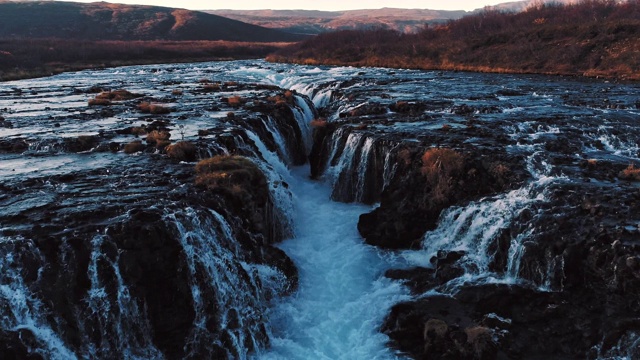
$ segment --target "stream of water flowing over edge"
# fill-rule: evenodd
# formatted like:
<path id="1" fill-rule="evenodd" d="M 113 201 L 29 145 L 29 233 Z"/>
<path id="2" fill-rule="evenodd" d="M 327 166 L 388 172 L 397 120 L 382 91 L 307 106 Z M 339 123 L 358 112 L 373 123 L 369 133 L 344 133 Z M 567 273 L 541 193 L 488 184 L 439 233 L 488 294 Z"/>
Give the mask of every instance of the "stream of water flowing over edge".
<path id="1" fill-rule="evenodd" d="M 272 326 L 271 350 L 256 357 L 262 359 L 389 359 L 402 358 L 386 346 L 389 338 L 378 331 L 386 313 L 392 305 L 408 297 L 407 291 L 399 284 L 384 278 L 384 272 L 399 263 L 397 257 L 363 243 L 356 229 L 358 216 L 371 207 L 327 201 L 331 189 L 325 184 L 309 181 L 306 168 L 293 169 L 291 182 L 296 208 L 294 217 L 295 237 L 279 245 L 295 261 L 300 273 L 299 290 L 292 296 L 281 301 L 270 310 L 270 318 Z"/>
<path id="2" fill-rule="evenodd" d="M 508 273 L 497 279 L 486 268 L 486 241 L 491 240 L 494 230 L 508 225 L 510 217 L 531 205 L 544 201 L 543 187 L 554 181 L 563 181 L 560 174 L 548 175 L 551 170 L 536 154 L 543 149 L 541 143 L 527 143 L 513 150 L 528 155 L 532 180 L 511 192 L 450 209 L 442 215 L 437 229 L 425 235 L 425 246 L 422 250 L 396 253 L 380 250 L 364 244 L 356 228 L 359 215 L 371 210 L 372 206 L 331 202 L 331 186 L 342 171 L 357 169 L 355 199 L 361 201 L 364 176 L 373 140 L 362 133 L 349 134 L 348 149 L 328 171 L 324 182 L 308 180 L 308 169 L 304 167 L 290 169 L 265 147 L 256 135 L 247 130 L 247 135 L 260 150 L 269 167 L 261 166 L 265 172 L 279 174 L 271 183 L 277 183 L 284 179 L 289 184 L 293 198 L 293 207 L 288 207 L 286 199 L 282 202 L 285 212 L 291 216 L 295 237 L 278 245 L 295 261 L 300 273 L 299 290 L 292 295 L 278 300 L 269 308 L 270 348 L 257 350 L 256 358 L 275 359 L 390 359 L 402 357 L 387 347 L 388 337 L 378 331 L 383 319 L 392 305 L 409 298 L 407 290 L 401 285 L 384 277 L 385 270 L 413 265 L 429 266 L 429 259 L 440 250 L 467 250 L 468 276 L 459 278 L 441 289 L 439 293 L 455 292 L 458 286 L 465 282 L 518 283 L 518 246 L 513 246 Z M 186 64 L 180 70 L 192 80 L 212 71 L 230 80 L 263 81 L 286 88 L 295 89 L 308 96 L 317 107 L 329 105 L 335 84 L 359 76 L 360 68 L 300 68 L 298 73 L 283 66 L 242 62 L 237 65 L 199 65 L 190 70 Z M 637 160 L 637 145 L 622 133 L 613 133 L 604 125 L 588 136 L 600 141 L 602 148 L 589 150 L 595 158 L 620 157 Z M 541 126 L 531 130 L 523 123 L 514 125 L 513 136 L 533 141 L 546 136 L 551 137 L 560 130 L 552 126 Z M 45 327 L 34 326 L 34 319 L 26 318 L 23 326 L 37 329 L 62 358 L 71 357 L 69 350 Z M 3 175 L 14 176 L 33 171 L 30 166 L 39 167 L 42 158 L 33 157 L 26 167 L 10 170 L 16 165 L 5 162 L 0 169 Z M 387 69 L 366 69 L 370 78 L 365 81 L 366 86 L 378 86 L 371 78 L 397 76 Z M 119 84 L 127 84 L 127 70 L 105 70 L 106 76 L 117 77 Z M 42 112 L 57 111 L 55 101 L 39 102 L 35 93 L 33 99 Z M 296 98 L 298 116 L 308 120 L 310 111 L 305 103 Z M 25 295 L 6 287 L 2 296 L 15 299 L 17 305 Z M 160 81 L 167 73 L 162 68 L 156 72 L 143 68 L 139 71 Z M 422 75 L 424 82 L 445 87 L 437 74 Z M 95 129 L 73 127 L 65 136 L 93 133 Z M 332 119 L 339 119 L 339 114 L 355 109 L 352 105 L 344 104 L 331 114 Z M 536 95 L 535 107 L 544 108 L 546 103 L 559 100 Z M 410 89 L 403 89 L 398 85 L 399 96 L 413 96 Z M 35 146 L 30 151 L 46 154 L 52 149 Z M 362 152 L 360 164 L 352 164 L 355 151 Z M 62 83 L 73 83 L 73 75 L 61 75 Z M 542 291 L 550 290 L 543 277 L 538 285 Z M 141 81 L 130 89 L 144 91 L 146 85 Z M 327 87 L 319 87 L 313 79 L 319 75 Z M 4 129 L 6 136 L 17 135 L 17 130 Z M 96 156 L 96 164 L 114 161 Z M 74 164 L 74 156 L 69 156 L 70 166 L 82 166 L 88 163 Z M 514 105 L 508 111 L 516 113 L 523 109 Z M 454 92 L 451 98 L 458 99 L 464 91 Z M 195 135 L 195 128 L 189 127 L 187 137 Z M 56 166 L 50 166 L 49 172 L 57 172 Z M 56 157 L 63 162 L 66 154 Z M 454 75 L 464 81 L 465 75 Z M 31 129 L 35 135 L 42 130 Z M 307 138 L 305 148 L 311 147 Z M 78 104 L 66 103 L 70 108 Z M 436 121 L 434 129 L 442 125 Z M 150 354 L 156 354 L 155 349 L 150 349 Z M 7 116 L 9 120 L 19 115 Z M 454 122 L 452 126 L 463 126 Z"/>

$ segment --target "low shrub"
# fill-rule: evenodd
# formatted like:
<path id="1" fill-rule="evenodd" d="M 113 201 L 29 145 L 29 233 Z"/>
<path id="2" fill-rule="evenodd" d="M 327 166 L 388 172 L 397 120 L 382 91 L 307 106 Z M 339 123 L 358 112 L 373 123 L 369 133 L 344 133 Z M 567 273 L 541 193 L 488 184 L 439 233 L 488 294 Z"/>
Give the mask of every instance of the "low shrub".
<path id="1" fill-rule="evenodd" d="M 132 127 L 130 130 L 132 135 L 138 136 L 143 135 L 147 133 L 145 128 L 143 127 Z"/>
<path id="2" fill-rule="evenodd" d="M 196 185 L 211 190 L 219 190 L 226 191 L 233 194 L 248 192 L 252 187 L 266 184 L 266 178 L 262 172 L 255 163 L 245 157 L 232 155 L 219 155 L 214 157 L 202 160 L 196 165 Z"/>
<path id="3" fill-rule="evenodd" d="M 627 168 L 619 172 L 618 176 L 620 179 L 634 181 L 640 181 L 640 168 L 636 168 L 634 164 L 632 163 L 630 164 L 629 164 Z"/>
<path id="4" fill-rule="evenodd" d="M 161 150 L 165 148 L 171 144 L 171 141 L 169 140 L 158 140 L 155 144 L 156 148 L 159 150 Z"/>
<path id="5" fill-rule="evenodd" d="M 141 97 L 144 95 L 140 94 L 132 93 L 123 89 L 119 90 L 111 91 L 104 91 L 97 95 L 95 99 L 107 99 L 113 101 L 120 101 L 129 100 Z"/>
<path id="6" fill-rule="evenodd" d="M 228 98 L 227 101 L 229 105 L 236 108 L 241 106 L 245 104 L 246 103 L 246 99 L 245 99 L 240 96 L 232 96 Z"/>
<path id="7" fill-rule="evenodd" d="M 181 141 L 174 144 L 170 145 L 166 147 L 166 152 L 169 158 L 179 161 L 195 161 L 197 156 L 197 150 L 196 146 L 192 143 L 187 141 Z"/>
<path id="8" fill-rule="evenodd" d="M 147 102 L 143 102 L 138 105 L 139 112 L 140 111 L 143 113 L 148 113 L 157 115 L 166 114 L 170 113 L 170 109 L 162 105 L 149 103 Z"/>
<path id="9" fill-rule="evenodd" d="M 183 91 L 179 89 L 175 89 L 172 91 L 172 95 L 177 96 L 183 95 Z"/>
<path id="10" fill-rule="evenodd" d="M 99 141 L 98 137 L 89 135 L 81 135 L 75 138 L 65 138 L 65 146 L 68 151 L 75 152 L 81 152 L 88 151 L 92 149 L 98 145 Z"/>
<path id="11" fill-rule="evenodd" d="M 128 154 L 130 154 L 142 151 L 146 148 L 144 144 L 139 140 L 136 140 L 126 144 L 124 147 L 124 152 Z"/>
<path id="12" fill-rule="evenodd" d="M 89 99 L 88 104 L 90 106 L 107 106 L 112 105 L 112 102 L 110 100 L 106 99 L 93 98 L 95 99 Z"/>
<path id="13" fill-rule="evenodd" d="M 453 185 L 455 177 L 461 174 L 464 168 L 464 156 L 451 149 L 445 148 L 431 148 L 424 153 L 422 157 L 422 162 L 421 173 L 426 179 L 426 185 L 431 188 L 429 201 L 437 204 L 441 204 L 447 202 L 454 188 Z"/>
<path id="14" fill-rule="evenodd" d="M 203 91 L 208 92 L 213 92 L 220 91 L 221 89 L 219 84 L 217 83 L 206 83 L 203 87 Z"/>
<path id="15" fill-rule="evenodd" d="M 159 141 L 165 141 L 169 140 L 171 135 L 168 131 L 164 131 L 152 130 L 146 137 L 146 142 L 149 144 L 155 144 Z"/>
<path id="16" fill-rule="evenodd" d="M 325 119 L 315 119 L 310 122 L 311 127 L 316 128 L 323 128 L 327 126 L 327 120 Z"/>
<path id="17" fill-rule="evenodd" d="M 493 358 L 495 350 L 495 344 L 493 338 L 493 331 L 487 327 L 479 326 L 467 328 L 464 331 L 467 337 L 467 346 L 469 350 L 469 358 L 478 359 L 489 358 Z"/>

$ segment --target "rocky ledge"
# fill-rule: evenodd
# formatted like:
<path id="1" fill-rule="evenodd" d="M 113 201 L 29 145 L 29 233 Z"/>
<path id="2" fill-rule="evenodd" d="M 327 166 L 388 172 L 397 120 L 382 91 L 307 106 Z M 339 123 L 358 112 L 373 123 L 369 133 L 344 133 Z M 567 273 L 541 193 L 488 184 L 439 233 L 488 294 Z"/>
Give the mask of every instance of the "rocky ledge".
<path id="1" fill-rule="evenodd" d="M 72 159 L 74 165 L 38 173 L 17 167 L 0 186 L 0 264 L 3 293 L 0 347 L 6 359 L 24 359 L 89 357 L 102 358 L 240 358 L 270 343 L 264 314 L 271 301 L 291 293 L 297 286 L 297 270 L 287 255 L 273 245 L 290 234 L 290 226 L 271 190 L 275 187 L 286 190 L 286 184 L 267 176 L 257 142 L 281 156 L 284 163 L 304 163 L 304 126 L 294 114 L 293 94 L 271 87 L 241 84 L 219 84 L 215 90 L 228 92 L 210 101 L 208 110 L 189 103 L 147 116 L 138 102 L 163 104 L 167 100 L 133 97 L 117 98 L 99 89 L 108 103 L 88 105 L 104 107 L 81 121 L 90 122 L 131 113 L 140 114 L 143 126 L 101 125 L 99 134 L 60 138 L 48 133 L 37 139 L 19 135 L 1 142 L 0 153 L 17 164 L 46 159 L 54 163 L 61 158 Z M 194 125 L 178 112 L 227 110 L 220 121 Z M 185 127 L 199 126 L 198 136 L 171 143 Z M 195 84 L 193 95 L 211 97 L 210 91 L 203 93 L 204 85 Z M 70 111 L 68 122 L 83 115 Z M 278 144 L 276 134 L 290 141 Z M 242 90 L 242 97 L 231 94 Z"/>
<path id="2" fill-rule="evenodd" d="M 422 265 L 390 270 L 384 275 L 408 285 L 415 298 L 394 306 L 380 329 L 391 338 L 390 345 L 415 359 L 552 359 L 640 357 L 637 342 L 640 331 L 640 304 L 637 300 L 640 289 L 640 212 L 639 171 L 633 163 L 638 154 L 633 97 L 626 96 L 613 108 L 605 90 L 582 96 L 578 106 L 569 84 L 555 103 L 555 94 L 547 95 L 554 105 L 530 106 L 526 101 L 536 102 L 536 85 L 523 86 L 520 90 L 503 89 L 468 100 L 468 104 L 444 100 L 398 100 L 384 92 L 373 79 L 368 87 L 352 85 L 366 83 L 365 79 L 339 85 L 334 92 L 334 101 L 323 113 L 331 120 L 320 124 L 311 156 L 312 176 L 329 178 L 334 184 L 333 198 L 340 201 L 380 202 L 380 206 L 360 217 L 358 228 L 366 243 L 423 258 Z M 521 109 L 517 118 L 509 115 L 517 102 Z"/>

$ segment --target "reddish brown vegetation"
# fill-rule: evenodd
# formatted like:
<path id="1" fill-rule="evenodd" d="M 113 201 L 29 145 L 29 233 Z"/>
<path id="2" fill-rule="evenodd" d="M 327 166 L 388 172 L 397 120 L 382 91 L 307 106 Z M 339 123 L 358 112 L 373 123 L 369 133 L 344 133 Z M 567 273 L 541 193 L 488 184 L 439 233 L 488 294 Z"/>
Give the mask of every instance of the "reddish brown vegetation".
<path id="1" fill-rule="evenodd" d="M 166 147 L 166 152 L 168 156 L 172 159 L 179 161 L 195 161 L 197 156 L 197 150 L 196 146 L 192 143 L 187 141 L 181 141 L 174 144 L 170 145 Z"/>
<path id="2" fill-rule="evenodd" d="M 106 99 L 112 101 L 120 101 L 129 100 L 141 97 L 144 95 L 129 92 L 129 91 L 122 89 L 119 90 L 102 92 L 95 97 L 97 99 Z"/>
<path id="3" fill-rule="evenodd" d="M 149 144 L 156 144 L 160 141 L 165 141 L 169 140 L 171 135 L 168 131 L 164 131 L 152 130 L 146 137 L 146 142 Z"/>
<path id="4" fill-rule="evenodd" d="M 265 184 L 266 180 L 265 176 L 255 164 L 249 159 L 239 156 L 220 155 L 200 161 L 196 166 L 196 185 L 211 190 L 221 190 L 236 194 L 250 190 L 252 186 Z"/>
<path id="5" fill-rule="evenodd" d="M 327 126 L 327 120 L 325 119 L 315 119 L 310 122 L 311 127 L 316 128 L 323 128 Z"/>
<path id="6" fill-rule="evenodd" d="M 627 168 L 619 172 L 618 176 L 620 179 L 634 181 L 640 181 L 640 168 L 636 168 L 634 164 L 632 162 Z"/>
<path id="7" fill-rule="evenodd" d="M 451 195 L 453 188 L 453 182 L 464 169 L 464 157 L 452 149 L 442 148 L 433 148 L 426 151 L 422 157 L 422 164 L 421 173 L 426 179 L 427 186 L 432 189 L 430 196 L 430 200 L 437 204 L 446 203 Z"/>
<path id="8" fill-rule="evenodd" d="M 159 115 L 162 114 L 166 114 L 170 113 L 170 109 L 162 105 L 149 103 L 147 102 L 143 102 L 138 105 L 139 112 L 140 111 L 143 113 L 147 113 Z"/>
<path id="9" fill-rule="evenodd" d="M 145 149 L 145 145 L 143 145 L 141 141 L 137 140 L 136 140 L 129 143 L 124 146 L 124 152 L 128 154 L 130 154 L 142 151 Z"/>
<path id="10" fill-rule="evenodd" d="M 237 59 L 260 58 L 288 44 L 286 43 L 256 43 L 221 41 L 92 41 L 49 39 L 37 39 L 21 40 L 5 39 L 0 41 L 0 82 L 13 79 L 46 76 L 56 73 L 91 68 L 99 68 L 126 65 L 164 63 L 174 63 Z"/>
<path id="11" fill-rule="evenodd" d="M 487 10 L 440 26 L 428 27 L 416 34 L 402 34 L 391 30 L 345 31 L 320 35 L 313 39 L 292 46 L 268 58 L 274 61 L 288 61 L 310 64 L 334 64 L 339 65 L 399 67 L 429 69 L 562 74 L 615 77 L 629 79 L 640 79 L 640 16 L 640 1 L 634 0 L 618 3 L 611 0 L 586 0 L 578 4 L 565 6 L 554 4 L 541 4 L 520 13 L 505 13 L 493 10 Z"/>
<path id="12" fill-rule="evenodd" d="M 88 104 L 90 106 L 108 106 L 112 104 L 110 100 L 106 99 L 101 99 L 96 98 L 88 100 Z"/>
<path id="13" fill-rule="evenodd" d="M 232 96 L 228 98 L 227 101 L 229 105 L 235 108 L 239 107 L 245 104 L 246 103 L 246 99 L 245 99 L 240 96 Z"/>

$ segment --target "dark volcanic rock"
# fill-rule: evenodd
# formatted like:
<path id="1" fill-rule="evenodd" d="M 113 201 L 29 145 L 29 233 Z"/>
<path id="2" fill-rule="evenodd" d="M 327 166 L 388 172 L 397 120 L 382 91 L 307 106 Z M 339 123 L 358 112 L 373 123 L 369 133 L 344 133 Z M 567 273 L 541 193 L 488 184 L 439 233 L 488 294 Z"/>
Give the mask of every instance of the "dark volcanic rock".
<path id="1" fill-rule="evenodd" d="M 508 165 L 497 162 L 490 163 L 471 154 L 463 155 L 453 151 L 458 156 L 456 168 L 455 172 L 434 180 L 424 174 L 422 160 L 416 160 L 430 149 L 415 149 L 409 154 L 403 155 L 408 157 L 406 163 L 401 159 L 396 160 L 400 165 L 397 175 L 382 194 L 380 206 L 368 214 L 361 215 L 358 225 L 358 230 L 367 243 L 386 248 L 409 248 L 419 246 L 422 237 L 426 231 L 434 228 L 442 210 L 459 203 L 504 190 L 505 184 L 515 184 L 519 180 L 506 178 L 513 176 L 505 171 L 504 173 L 496 172 L 495 167 L 499 165 L 505 168 L 518 167 L 517 163 Z M 442 172 L 442 168 L 437 168 L 436 173 Z"/>
<path id="2" fill-rule="evenodd" d="M 263 113 L 252 114 L 242 110 L 242 115 L 216 123 L 208 132 L 209 136 L 190 141 L 189 153 L 182 142 L 174 143 L 174 149 L 161 150 L 157 142 L 176 126 L 171 115 L 159 119 L 143 118 L 143 125 L 98 130 L 98 135 L 59 137 L 59 127 L 37 139 L 8 138 L 0 141 L 0 153 L 8 153 L 7 158 L 39 164 L 39 159 L 73 161 L 69 170 L 41 166 L 49 172 L 33 171 L 22 177 L 19 172 L 0 184 L 0 255 L 2 259 L 1 282 L 15 292 L 14 299 L 25 299 L 23 304 L 2 302 L 6 324 L 0 332 L 0 353 L 8 359 L 36 359 L 54 357 L 120 358 L 134 355 L 144 358 L 207 358 L 224 359 L 241 358 L 269 343 L 269 331 L 263 317 L 270 302 L 297 289 L 298 272 L 290 257 L 272 245 L 290 234 L 289 219 L 284 218 L 271 193 L 270 186 L 287 187 L 285 183 L 272 184 L 254 162 L 262 161 L 258 147 L 246 133 L 250 129 L 274 151 L 285 145 L 287 154 L 280 154 L 284 163 L 301 164 L 306 157 L 301 126 L 288 104 L 268 104 Z M 223 191 L 195 186 L 194 165 L 171 160 L 195 160 L 227 153 L 250 157 L 257 181 L 236 182 L 242 189 Z M 135 155 L 120 154 L 120 136 L 146 135 L 159 135 Z M 64 127 L 77 120 L 89 121 L 114 114 L 96 113 L 87 115 L 75 114 L 62 121 Z M 264 266 L 272 268 L 273 283 L 264 282 L 259 271 Z M 277 128 L 287 143 L 276 144 L 272 130 Z M 113 106 L 112 112 L 130 114 L 127 106 Z M 15 326 L 30 321 L 34 324 L 35 332 Z M 58 342 L 60 349 L 47 349 L 47 341 Z M 51 339 L 44 341 L 38 331 L 50 333 Z M 175 148 L 186 151 L 180 157 L 174 156 Z M 242 85 L 242 90 L 255 91 L 255 87 Z M 267 97 L 267 93 L 257 92 L 254 97 Z"/>
<path id="3" fill-rule="evenodd" d="M 145 308 L 152 329 L 154 342 L 163 353 L 170 358 L 178 358 L 186 356 L 184 352 L 195 316 L 194 299 L 192 298 L 187 260 L 177 234 L 163 221 L 161 213 L 157 210 L 140 210 L 131 211 L 129 220 L 123 223 L 114 225 L 107 233 L 120 253 L 118 263 L 122 280 L 127 283 L 131 295 L 138 300 L 140 308 Z M 219 310 L 214 307 L 207 310 L 215 313 Z"/>

